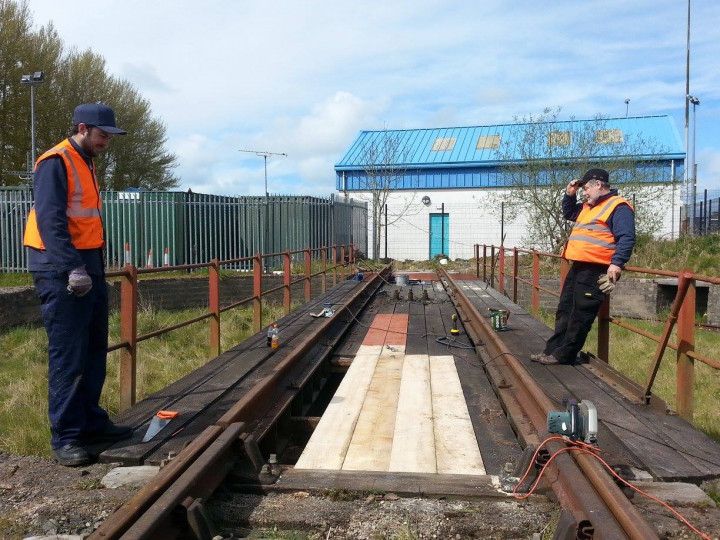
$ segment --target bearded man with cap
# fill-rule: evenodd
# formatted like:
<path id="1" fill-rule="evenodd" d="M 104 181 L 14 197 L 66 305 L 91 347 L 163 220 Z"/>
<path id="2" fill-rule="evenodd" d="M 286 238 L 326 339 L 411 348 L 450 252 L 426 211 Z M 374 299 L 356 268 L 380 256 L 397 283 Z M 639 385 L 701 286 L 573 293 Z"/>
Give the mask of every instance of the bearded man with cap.
<path id="1" fill-rule="evenodd" d="M 589 169 L 581 180 L 573 180 L 567 185 L 562 205 L 564 219 L 576 222 L 561 255 L 573 263 L 565 279 L 555 317 L 554 333 L 547 343 L 542 354 L 531 355 L 531 360 L 547 365 L 572 363 L 582 348 L 603 301 L 613 290 L 624 265 L 628 262 L 635 244 L 634 208 L 628 201 L 618 195 L 617 190 L 610 189 L 609 174 L 605 169 Z M 583 204 L 577 202 L 577 190 L 582 187 L 586 200 Z"/>
<path id="2" fill-rule="evenodd" d="M 95 174 L 93 159 L 105 151 L 114 135 L 125 135 L 126 131 L 117 127 L 113 110 L 102 103 L 81 104 L 74 110 L 72 131 L 69 137 L 40 156 L 36 162 L 33 181 L 34 205 L 29 214 L 23 242 L 28 248 L 28 266 L 40 299 L 44 325 L 48 338 L 49 368 L 48 376 L 51 443 L 55 459 L 62 465 L 78 467 L 91 461 L 83 445 L 124 439 L 131 435 L 131 428 L 114 425 L 98 403 L 106 375 L 106 361 L 108 341 L 108 296 L 104 273 L 104 239 L 99 188 Z"/>

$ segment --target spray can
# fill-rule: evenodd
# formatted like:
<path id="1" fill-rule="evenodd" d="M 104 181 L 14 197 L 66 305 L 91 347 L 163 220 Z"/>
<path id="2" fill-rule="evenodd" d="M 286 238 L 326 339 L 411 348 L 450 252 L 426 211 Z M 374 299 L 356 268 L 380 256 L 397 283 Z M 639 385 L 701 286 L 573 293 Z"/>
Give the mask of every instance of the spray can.
<path id="1" fill-rule="evenodd" d="M 279 345 L 279 332 L 277 324 L 273 324 L 269 332 L 271 332 L 270 339 L 270 347 L 273 349 L 277 349 Z"/>

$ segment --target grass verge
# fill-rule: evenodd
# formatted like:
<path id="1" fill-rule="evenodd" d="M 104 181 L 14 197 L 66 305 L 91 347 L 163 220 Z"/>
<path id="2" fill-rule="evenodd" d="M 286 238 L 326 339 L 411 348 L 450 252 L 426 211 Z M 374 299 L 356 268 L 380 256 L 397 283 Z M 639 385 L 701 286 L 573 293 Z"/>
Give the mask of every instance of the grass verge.
<path id="1" fill-rule="evenodd" d="M 43 327 L 18 327 L 0 335 L 0 350 L 7 351 L 0 362 L 0 450 L 13 454 L 50 456 L 49 438 L 50 434 L 47 413 L 47 338 Z M 209 323 L 205 321 L 188 326 L 140 343 L 138 347 L 137 380 L 137 400 L 141 399 L 163 388 L 201 366 L 208 361 Z M 236 309 L 221 314 L 221 350 L 225 351 L 252 335 L 252 309 Z M 141 309 L 138 314 L 138 334 L 156 330 L 201 315 L 205 310 L 188 310 L 177 312 L 154 311 L 150 309 Z M 100 404 L 113 416 L 119 412 L 119 351 L 108 354 L 108 373 Z M 263 321 L 277 320 L 285 314 L 281 306 L 265 305 Z M 114 313 L 110 320 L 110 343 L 119 342 L 119 313 Z"/>

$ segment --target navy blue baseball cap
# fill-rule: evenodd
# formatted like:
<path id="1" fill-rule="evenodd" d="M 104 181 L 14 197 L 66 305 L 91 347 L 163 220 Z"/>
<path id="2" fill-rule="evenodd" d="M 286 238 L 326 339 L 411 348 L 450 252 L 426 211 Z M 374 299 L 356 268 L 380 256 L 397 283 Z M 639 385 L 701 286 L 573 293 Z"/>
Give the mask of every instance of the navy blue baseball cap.
<path id="1" fill-rule="evenodd" d="M 108 133 L 112 134 L 125 135 L 127 132 L 121 129 L 116 126 L 115 113 L 109 106 L 101 103 L 89 103 L 77 106 L 74 111 L 73 118 L 73 125 L 77 126 L 81 123 L 91 126 L 95 126 Z"/>

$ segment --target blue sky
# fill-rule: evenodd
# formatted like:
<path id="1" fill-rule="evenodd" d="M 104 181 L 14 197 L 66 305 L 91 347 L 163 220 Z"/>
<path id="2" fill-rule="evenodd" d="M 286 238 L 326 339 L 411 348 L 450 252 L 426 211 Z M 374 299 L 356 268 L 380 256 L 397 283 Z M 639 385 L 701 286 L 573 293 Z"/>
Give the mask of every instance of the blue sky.
<path id="1" fill-rule="evenodd" d="M 682 140 L 685 132 L 684 105 L 686 64 L 687 2 L 683 0 L 557 0 L 553 1 L 449 0 L 378 1 L 315 0 L 250 2 L 242 0 L 107 0 L 90 4 L 85 0 L 29 0 L 36 28 L 52 21 L 68 48 L 90 49 L 106 58 L 108 72 L 132 82 L 167 126 L 168 148 L 178 156 L 181 188 L 210 194 L 257 195 L 264 193 L 263 159 L 237 150 L 241 149 L 286 153 L 288 157 L 268 158 L 268 180 L 270 193 L 328 195 L 335 189 L 333 167 L 361 129 L 397 129 L 511 123 L 515 117 L 541 113 L 545 107 L 562 108 L 561 117 L 625 116 L 627 98 L 629 115 L 673 114 Z M 698 97 L 696 146 L 699 188 L 720 189 L 720 39 L 720 1 L 692 0 L 690 93 Z"/>

